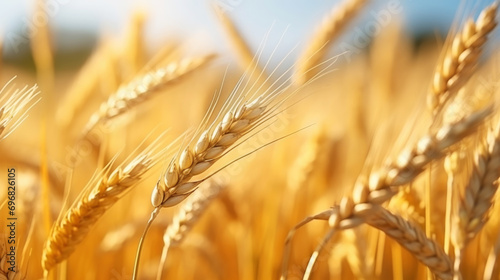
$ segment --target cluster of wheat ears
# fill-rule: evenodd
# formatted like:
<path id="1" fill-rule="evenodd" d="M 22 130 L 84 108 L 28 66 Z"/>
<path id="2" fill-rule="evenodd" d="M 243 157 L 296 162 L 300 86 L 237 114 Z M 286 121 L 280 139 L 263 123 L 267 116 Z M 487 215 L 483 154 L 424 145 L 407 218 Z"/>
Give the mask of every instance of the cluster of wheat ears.
<path id="1" fill-rule="evenodd" d="M 0 279 L 260 279 L 500 279 L 500 220 L 497 189 L 500 170 L 499 59 L 495 39 L 499 2 L 490 3 L 484 10 L 464 9 L 445 41 L 429 40 L 413 45 L 396 18 L 373 37 L 369 46 L 337 55 L 331 53 L 341 34 L 348 34 L 352 21 L 370 5 L 367 0 L 347 0 L 333 7 L 314 31 L 291 67 L 282 62 L 275 66 L 261 54 L 268 38 L 253 52 L 227 13 L 215 7 L 214 14 L 232 47 L 238 66 L 227 66 L 227 58 L 211 52 L 191 53 L 183 50 L 183 43 L 173 41 L 147 62 L 143 32 L 147 17 L 139 12 L 133 17 L 124 42 L 105 37 L 77 74 L 56 71 L 49 26 L 40 26 L 30 35 L 36 77 L 4 65 L 1 76 L 9 77 L 0 93 L 0 152 L 1 182 Z M 7 221 L 7 168 L 16 168 L 16 267 L 8 262 Z M 37 12 L 45 9 L 43 1 L 37 1 Z M 19 88 L 18 83 L 36 84 Z"/>

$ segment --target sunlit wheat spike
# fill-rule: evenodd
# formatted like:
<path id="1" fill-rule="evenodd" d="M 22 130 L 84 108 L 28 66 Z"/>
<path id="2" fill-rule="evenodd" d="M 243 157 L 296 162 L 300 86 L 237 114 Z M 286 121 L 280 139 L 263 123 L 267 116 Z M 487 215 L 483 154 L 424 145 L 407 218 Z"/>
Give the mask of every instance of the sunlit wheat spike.
<path id="1" fill-rule="evenodd" d="M 475 22 L 471 19 L 467 20 L 461 31 L 455 35 L 450 44 L 443 51 L 445 52 L 434 73 L 432 84 L 432 90 L 428 97 L 428 106 L 435 115 L 449 99 L 456 94 L 459 89 L 468 81 L 481 54 L 483 46 L 487 43 L 488 36 L 497 25 L 497 13 L 498 3 L 496 2 L 483 10 Z"/>
<path id="2" fill-rule="evenodd" d="M 126 164 L 122 164 L 112 171 L 108 168 L 89 183 L 88 187 L 84 189 L 74 203 L 57 222 L 53 225 L 49 237 L 45 243 L 42 258 L 42 267 L 46 273 L 56 265 L 70 256 L 78 245 L 87 235 L 91 228 L 106 211 L 113 205 L 129 190 L 140 182 L 144 177 L 146 173 L 157 161 L 161 154 L 156 141 Z"/>
<path id="3" fill-rule="evenodd" d="M 329 47 L 339 36 L 360 10 L 364 7 L 368 0 L 345 0 L 339 7 L 335 6 L 323 20 L 319 27 L 314 33 L 304 52 L 301 54 L 297 61 L 297 68 L 294 74 L 294 82 L 297 84 L 303 84 L 315 75 L 319 71 L 317 68 L 318 64 L 323 60 L 329 49 Z"/>
<path id="4" fill-rule="evenodd" d="M 40 100 L 36 99 L 39 93 L 38 88 L 36 84 L 29 89 L 27 85 L 21 89 L 14 89 L 16 85 L 11 82 L 16 78 L 14 77 L 4 85 L 0 92 L 0 140 L 4 139 L 22 123 L 27 116 L 28 111 Z"/>
<path id="5" fill-rule="evenodd" d="M 187 58 L 150 71 L 145 74 L 135 77 L 133 80 L 119 88 L 116 93 L 109 97 L 107 101 L 101 104 L 98 112 L 93 114 L 85 127 L 83 135 L 87 135 L 94 127 L 100 123 L 105 123 L 118 116 L 123 114 L 151 97 L 155 93 L 165 86 L 175 82 L 186 75 L 194 71 L 214 58 L 214 54 L 201 57 L 193 58 Z"/>
<path id="6" fill-rule="evenodd" d="M 244 83 L 245 76 L 240 80 L 221 110 L 217 114 L 216 119 L 208 124 L 208 119 L 213 112 L 215 104 L 212 104 L 206 117 L 203 121 L 191 142 L 185 145 L 172 160 L 154 189 L 152 194 L 151 201 L 154 207 L 171 207 L 181 202 L 197 189 L 198 185 L 212 175 L 207 175 L 203 178 L 196 181 L 191 180 L 193 176 L 205 174 L 208 169 L 234 147 L 238 145 L 238 140 L 266 123 L 276 115 L 278 110 L 289 97 L 298 92 L 302 88 L 298 87 L 287 93 L 290 87 L 287 83 L 290 78 L 284 78 L 290 68 L 270 85 L 263 84 L 249 81 Z"/>

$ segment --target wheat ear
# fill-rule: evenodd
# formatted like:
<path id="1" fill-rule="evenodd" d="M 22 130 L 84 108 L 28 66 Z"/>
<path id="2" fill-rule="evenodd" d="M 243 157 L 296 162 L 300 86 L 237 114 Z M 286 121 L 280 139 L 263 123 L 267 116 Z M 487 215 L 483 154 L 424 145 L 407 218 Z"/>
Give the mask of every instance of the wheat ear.
<path id="1" fill-rule="evenodd" d="M 395 162 L 390 161 L 383 167 L 376 171 L 372 172 L 368 178 L 361 177 L 357 181 L 355 185 L 352 197 L 346 196 L 340 201 L 340 205 L 313 217 L 317 219 L 324 216 L 329 213 L 329 224 L 331 228 L 330 232 L 327 234 L 327 238 L 331 237 L 336 230 L 353 228 L 364 223 L 366 218 L 369 213 L 365 209 L 371 209 L 372 205 L 379 205 L 387 201 L 397 193 L 397 188 L 409 183 L 415 179 L 426 167 L 431 162 L 440 159 L 445 155 L 449 147 L 457 143 L 467 136 L 476 131 L 476 129 L 485 119 L 492 112 L 491 108 L 487 108 L 451 124 L 445 124 L 435 131 L 426 136 L 422 137 L 412 149 L 403 151 Z M 292 237 L 297 228 L 311 220 L 305 220 L 298 225 L 289 233 L 285 246 L 285 252 L 289 251 L 289 245 Z M 319 250 L 322 246 L 315 252 L 308 267 L 308 272 L 312 271 L 315 259 L 319 254 Z M 284 267 L 282 273 L 286 273 L 286 268 Z M 288 264 L 286 258 L 283 263 Z M 289 254 L 285 254 L 285 259 Z"/>
<path id="2" fill-rule="evenodd" d="M 29 89 L 27 85 L 21 89 L 17 89 L 13 91 L 15 84 L 11 85 L 11 82 L 16 78 L 14 77 L 6 83 L 0 91 L 0 140 L 5 138 L 22 123 L 27 116 L 27 113 L 40 99 L 35 100 L 39 92 L 37 91 L 38 87 L 36 84 Z"/>
<path id="3" fill-rule="evenodd" d="M 294 82 L 297 84 L 302 84 L 309 80 L 318 72 L 317 67 L 319 63 L 324 57 L 328 51 L 329 47 L 339 35 L 343 32 L 346 27 L 364 6 L 368 0 L 347 0 L 339 6 L 331 10 L 330 14 L 323 19 L 323 21 L 319 27 L 314 33 L 310 42 L 304 51 L 297 60 L 297 66 L 296 71 L 294 74 Z"/>
<path id="4" fill-rule="evenodd" d="M 262 94 L 245 101 L 245 95 L 238 96 L 241 84 L 239 84 L 234 90 L 215 121 L 210 125 L 202 123 L 197 140 L 193 143 L 188 145 L 175 156 L 153 190 L 151 200 L 154 207 L 171 207 L 181 202 L 197 189 L 198 185 L 211 176 L 195 181 L 191 180 L 193 176 L 202 174 L 234 147 L 238 140 L 269 120 L 286 99 L 279 100 L 279 98 L 288 87 L 281 85 L 275 90 L 268 89 Z M 247 83 L 241 91 L 246 92 Z M 252 92 L 255 83 L 248 91 Z M 261 86 L 255 91 L 261 91 Z"/>
<path id="5" fill-rule="evenodd" d="M 174 82 L 197 69 L 215 57 L 212 55 L 206 56 L 197 58 L 189 58 L 176 62 L 171 63 L 166 66 L 150 71 L 143 75 L 137 77 L 127 84 L 120 87 L 115 94 L 109 97 L 107 101 L 101 104 L 98 112 L 93 114 L 85 127 L 83 135 L 87 135 L 94 127 L 100 123 L 105 123 L 118 116 L 123 114 L 132 108 L 143 102 L 152 96 L 156 92 L 165 86 Z"/>
<path id="6" fill-rule="evenodd" d="M 209 185 L 202 188 L 189 198 L 185 202 L 173 218 L 172 222 L 166 230 L 163 237 L 164 243 L 160 264 L 158 269 L 157 280 L 162 279 L 162 275 L 166 260 L 169 248 L 172 247 L 179 246 L 189 232 L 211 203 L 225 187 L 224 185 L 220 185 L 212 181 L 211 181 Z"/>
<path id="7" fill-rule="evenodd" d="M 434 240 L 430 239 L 426 236 L 424 231 L 417 226 L 399 216 L 394 214 L 378 205 L 372 205 L 364 211 L 372 211 L 377 214 L 371 215 L 364 221 L 368 224 L 380 230 L 398 242 L 403 247 L 413 254 L 418 260 L 424 264 L 436 275 L 442 279 L 451 279 L 453 274 L 452 264 L 448 256 L 438 244 Z"/>
<path id="8" fill-rule="evenodd" d="M 492 208 L 493 202 L 493 198 L 498 188 L 498 179 L 500 176 L 500 121 L 495 128 L 490 130 L 487 135 L 486 143 L 481 143 L 475 152 L 473 168 L 469 181 L 466 185 L 464 194 L 459 204 L 458 213 L 456 217 L 452 240 L 455 248 L 455 265 L 456 273 L 458 276 L 462 254 L 462 251 L 470 240 L 474 238 L 488 220 L 487 212 Z"/>
<path id="9" fill-rule="evenodd" d="M 434 75 L 432 85 L 432 90 L 428 97 L 428 105 L 435 115 L 441 109 L 443 105 L 450 97 L 454 96 L 457 92 L 469 79 L 477 62 L 488 36 L 497 24 L 496 18 L 498 3 L 497 1 L 483 10 L 475 23 L 472 19 L 468 20 L 462 30 L 453 39 L 450 46 L 445 49 L 445 54 L 441 61 L 437 66 Z"/>
<path id="10" fill-rule="evenodd" d="M 145 174 L 157 161 L 159 154 L 155 142 L 132 160 L 126 165 L 121 165 L 111 172 L 108 170 L 97 179 L 90 182 L 89 188 L 85 188 L 71 208 L 67 210 L 65 214 L 60 219 L 52 228 L 48 239 L 45 243 L 42 256 L 42 267 L 46 273 L 56 265 L 70 256 L 77 246 L 86 236 L 91 228 L 106 211 L 123 196 L 125 192 L 138 184 Z"/>

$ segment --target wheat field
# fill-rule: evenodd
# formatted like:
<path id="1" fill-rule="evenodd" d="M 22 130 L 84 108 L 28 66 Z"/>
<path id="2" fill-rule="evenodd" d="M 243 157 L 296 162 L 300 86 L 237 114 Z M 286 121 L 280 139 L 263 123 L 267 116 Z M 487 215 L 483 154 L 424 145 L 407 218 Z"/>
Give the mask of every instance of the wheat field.
<path id="1" fill-rule="evenodd" d="M 391 20 L 370 31 L 369 23 L 356 21 L 362 13 L 381 14 L 366 0 L 343 0 L 325 11 L 299 47 L 281 54 L 270 36 L 286 42 L 286 34 L 266 33 L 257 49 L 240 30 L 227 6 L 213 5 L 212 12 L 231 54 L 208 48 L 196 51 L 185 42 L 174 40 L 152 51 L 144 37 L 148 16 L 139 10 L 130 17 L 125 36 L 103 36 L 78 70 L 58 69 L 50 24 L 38 25 L 28 36 L 34 70 L 0 61 L 0 279 L 184 279 L 454 279 L 500 279 L 500 220 L 497 189 L 500 175 L 500 119 L 498 1 L 483 1 L 482 9 L 473 1 L 464 1 L 448 33 L 418 38 L 407 32 L 400 16 L 400 1 L 385 1 L 381 7 Z M 34 13 L 43 13 L 50 7 L 42 0 L 34 2 Z"/>

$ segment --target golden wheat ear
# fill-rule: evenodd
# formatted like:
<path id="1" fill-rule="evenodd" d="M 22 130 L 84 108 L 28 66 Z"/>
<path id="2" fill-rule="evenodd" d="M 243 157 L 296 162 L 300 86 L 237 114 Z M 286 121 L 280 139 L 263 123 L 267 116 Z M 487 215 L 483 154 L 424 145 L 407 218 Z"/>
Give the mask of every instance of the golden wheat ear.
<path id="1" fill-rule="evenodd" d="M 111 171 L 109 164 L 105 170 L 96 176 L 81 193 L 70 208 L 59 219 L 53 226 L 49 236 L 44 246 L 42 257 L 42 267 L 46 275 L 56 265 L 70 256 L 76 248 L 79 243 L 86 237 L 91 228 L 108 209 L 112 206 L 127 192 L 141 181 L 149 170 L 156 164 L 165 151 L 161 146 L 160 137 L 136 156 L 128 160 Z"/>
<path id="2" fill-rule="evenodd" d="M 26 86 L 20 89 L 14 89 L 16 85 L 11 82 L 17 77 L 14 77 L 6 83 L 0 91 L 0 140 L 4 139 L 18 127 L 25 119 L 29 110 L 41 99 L 37 97 L 39 93 L 38 88 L 36 84 L 30 88 Z"/>
<path id="3" fill-rule="evenodd" d="M 147 100 L 164 87 L 173 83 L 192 72 L 198 69 L 203 65 L 207 63 L 215 57 L 215 54 L 194 58 L 188 58 L 173 62 L 165 66 L 154 69 L 136 77 L 128 83 L 121 86 L 113 95 L 109 97 L 107 101 L 101 104 L 99 110 L 93 114 L 87 123 L 82 134 L 85 138 L 98 124 L 106 124 L 114 118 L 127 112 L 132 108 L 137 106 Z"/>
<path id="4" fill-rule="evenodd" d="M 454 36 L 449 45 L 443 49 L 444 53 L 434 72 L 431 91 L 428 96 L 428 107 L 435 115 L 440 111 L 445 103 L 456 94 L 461 87 L 467 82 L 472 75 L 482 52 L 482 49 L 488 40 L 488 36 L 497 25 L 497 18 L 498 2 L 495 2 L 483 10 L 475 22 L 469 18 L 460 32 Z"/>

